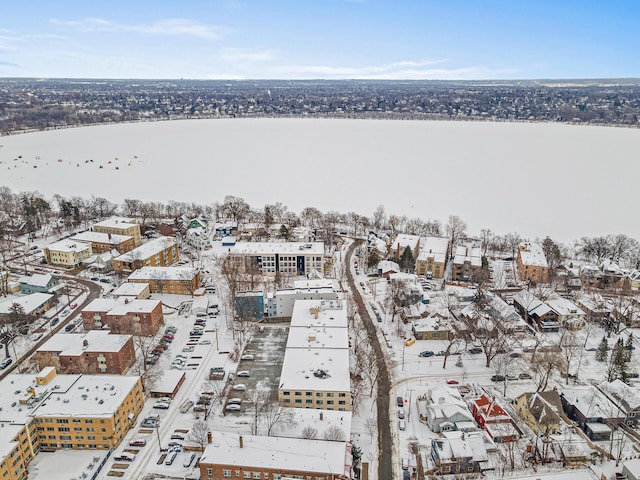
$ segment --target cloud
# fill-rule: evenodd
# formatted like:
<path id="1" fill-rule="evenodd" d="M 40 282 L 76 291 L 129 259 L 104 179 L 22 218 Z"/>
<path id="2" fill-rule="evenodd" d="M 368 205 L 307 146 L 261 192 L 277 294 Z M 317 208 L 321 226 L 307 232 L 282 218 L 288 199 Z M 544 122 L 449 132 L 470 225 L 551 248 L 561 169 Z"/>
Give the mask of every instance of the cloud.
<path id="1" fill-rule="evenodd" d="M 433 68 L 437 65 L 449 62 L 443 59 L 441 60 L 417 61 L 402 61 L 374 66 L 358 67 L 337 67 L 322 65 L 300 66 L 281 66 L 274 69 L 278 74 L 288 78 L 312 78 L 335 79 L 378 79 L 399 80 L 440 79 L 444 80 L 463 79 L 478 79 L 495 78 L 500 75 L 517 74 L 517 69 L 495 69 L 479 66 L 475 66 L 455 68 Z"/>
<path id="2" fill-rule="evenodd" d="M 263 62 L 272 60 L 274 58 L 274 54 L 271 50 L 261 49 L 249 49 L 225 47 L 218 50 L 218 58 L 223 61 L 230 62 Z"/>
<path id="3" fill-rule="evenodd" d="M 192 20 L 179 18 L 164 19 L 148 24 L 125 24 L 99 18 L 86 18 L 78 21 L 67 21 L 52 19 L 51 22 L 57 25 L 67 27 L 86 32 L 127 32 L 151 35 L 176 36 L 185 36 L 213 40 L 218 39 L 225 35 L 229 30 L 225 27 L 207 24 Z"/>
<path id="4" fill-rule="evenodd" d="M 20 68 L 20 65 L 10 62 L 0 60 L 0 66 L 6 66 L 11 67 Z"/>

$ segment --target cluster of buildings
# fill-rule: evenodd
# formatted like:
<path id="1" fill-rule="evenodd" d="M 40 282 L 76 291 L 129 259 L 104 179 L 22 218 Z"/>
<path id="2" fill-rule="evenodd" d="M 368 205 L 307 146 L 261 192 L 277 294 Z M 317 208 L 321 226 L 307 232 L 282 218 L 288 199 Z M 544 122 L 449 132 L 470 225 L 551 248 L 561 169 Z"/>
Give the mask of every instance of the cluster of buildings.
<path id="1" fill-rule="evenodd" d="M 346 307 L 342 299 L 333 299 L 334 292 L 329 292 L 332 299 L 296 300 L 293 306 L 289 331 L 278 390 L 278 402 L 282 407 L 317 411 L 318 415 L 313 424 L 319 426 L 323 424 L 324 418 L 332 418 L 347 427 L 342 439 L 323 440 L 282 437 L 247 436 L 231 433 L 221 433 L 215 432 L 200 461 L 200 478 L 204 480 L 236 477 L 243 478 L 282 480 L 293 478 L 312 478 L 316 480 L 350 479 L 352 475 L 352 447 L 349 442 L 351 406 L 348 325 Z M 302 415 L 302 421 L 312 422 L 309 415 Z"/>

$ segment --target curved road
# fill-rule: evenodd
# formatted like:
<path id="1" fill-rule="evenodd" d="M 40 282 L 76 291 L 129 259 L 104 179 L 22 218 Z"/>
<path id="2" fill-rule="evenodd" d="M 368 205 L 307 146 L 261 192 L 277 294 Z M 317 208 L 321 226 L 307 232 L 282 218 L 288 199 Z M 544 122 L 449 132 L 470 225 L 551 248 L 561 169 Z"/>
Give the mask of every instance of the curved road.
<path id="1" fill-rule="evenodd" d="M 385 360 L 385 356 L 379 341 L 375 326 L 369 314 L 360 291 L 356 286 L 354 277 L 350 269 L 353 252 L 363 241 L 355 240 L 353 244 L 348 248 L 345 260 L 345 267 L 346 277 L 358 309 L 358 313 L 366 330 L 369 341 L 376 357 L 377 367 L 380 373 L 377 388 L 377 414 L 378 436 L 378 480 L 391 480 L 393 476 L 392 461 L 393 454 L 391 428 L 391 422 L 389 416 L 389 393 L 391 389 L 390 373 Z"/>

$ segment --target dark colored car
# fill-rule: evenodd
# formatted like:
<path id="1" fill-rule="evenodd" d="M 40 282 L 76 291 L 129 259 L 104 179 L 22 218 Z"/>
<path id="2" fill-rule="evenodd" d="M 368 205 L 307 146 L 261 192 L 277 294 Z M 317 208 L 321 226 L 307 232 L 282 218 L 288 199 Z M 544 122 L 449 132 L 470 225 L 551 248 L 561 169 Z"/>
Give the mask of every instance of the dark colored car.
<path id="1" fill-rule="evenodd" d="M 397 404 L 399 407 L 403 407 L 404 405 L 404 401 L 403 397 L 399 396 L 397 398 Z"/>
<path id="2" fill-rule="evenodd" d="M 491 377 L 491 381 L 496 382 L 501 382 L 505 381 L 505 376 L 501 375 L 495 375 Z"/>
<path id="3" fill-rule="evenodd" d="M 472 348 L 471 348 L 467 351 L 471 354 L 479 354 L 483 352 L 482 348 L 478 347 L 474 347 Z"/>
<path id="4" fill-rule="evenodd" d="M 431 357 L 435 355 L 436 354 L 432 351 L 424 351 L 419 353 L 419 356 L 424 358 L 425 357 Z"/>

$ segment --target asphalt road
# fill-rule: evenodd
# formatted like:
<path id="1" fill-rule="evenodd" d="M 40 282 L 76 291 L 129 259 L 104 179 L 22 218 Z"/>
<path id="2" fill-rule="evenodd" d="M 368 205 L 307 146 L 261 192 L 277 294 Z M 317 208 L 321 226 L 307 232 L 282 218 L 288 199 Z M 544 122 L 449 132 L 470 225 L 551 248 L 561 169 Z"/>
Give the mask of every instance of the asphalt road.
<path id="1" fill-rule="evenodd" d="M 375 354 L 377 366 L 380 373 L 377 388 L 377 413 L 378 435 L 378 480 L 391 480 L 393 476 L 392 460 L 393 452 L 391 429 L 391 423 L 389 415 L 389 408 L 391 385 L 390 374 L 385 360 L 385 356 L 379 341 L 375 325 L 369 314 L 360 290 L 356 286 L 356 282 L 352 274 L 351 267 L 353 252 L 363 241 L 357 240 L 348 248 L 345 260 L 345 269 L 347 281 L 351 290 L 371 346 Z"/>

